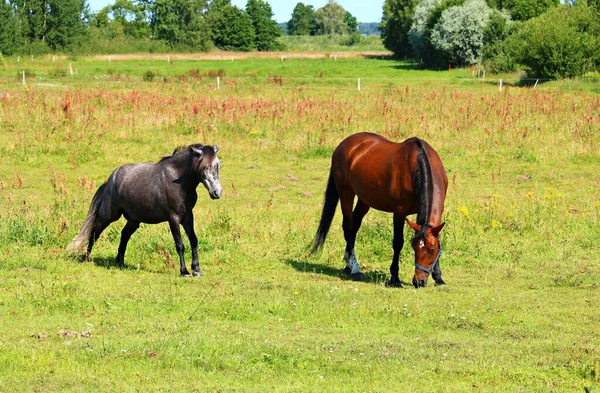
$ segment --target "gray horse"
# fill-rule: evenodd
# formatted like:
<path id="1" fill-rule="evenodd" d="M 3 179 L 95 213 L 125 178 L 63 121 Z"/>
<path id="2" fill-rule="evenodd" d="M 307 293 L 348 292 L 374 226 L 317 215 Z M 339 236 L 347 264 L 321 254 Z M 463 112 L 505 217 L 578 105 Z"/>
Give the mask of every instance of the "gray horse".
<path id="1" fill-rule="evenodd" d="M 96 241 L 109 224 L 117 220 L 123 215 L 128 220 L 122 231 L 120 243 L 116 260 L 119 265 L 124 266 L 124 257 L 127 244 L 131 236 L 138 228 L 141 223 L 154 224 L 167 221 L 174 239 L 180 262 L 180 276 L 190 276 L 184 261 L 184 247 L 179 226 L 182 225 L 188 237 L 192 250 L 192 267 L 194 276 L 201 276 L 202 272 L 199 265 L 197 247 L 198 242 L 194 229 L 192 210 L 198 198 L 196 188 L 200 182 L 204 185 L 212 199 L 219 199 L 223 192 L 219 177 L 220 162 L 217 156 L 218 145 L 208 146 L 194 144 L 175 149 L 172 156 L 164 157 L 157 163 L 143 163 L 123 165 L 112 172 L 107 181 L 99 187 L 93 198 L 88 214 L 80 232 L 69 245 L 67 250 L 72 253 L 85 251 L 88 258 Z"/>

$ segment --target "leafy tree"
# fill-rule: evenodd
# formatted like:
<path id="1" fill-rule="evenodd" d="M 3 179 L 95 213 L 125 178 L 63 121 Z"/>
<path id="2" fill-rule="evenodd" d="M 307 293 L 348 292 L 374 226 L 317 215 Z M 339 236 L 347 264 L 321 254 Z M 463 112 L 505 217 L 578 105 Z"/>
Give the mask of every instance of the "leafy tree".
<path id="1" fill-rule="evenodd" d="M 547 11 L 547 10 L 560 4 L 560 0 L 503 0 L 501 6 L 509 11 L 513 20 L 517 20 L 524 21 L 540 15 Z"/>
<path id="2" fill-rule="evenodd" d="M 221 49 L 226 50 L 250 51 L 255 49 L 255 33 L 251 18 L 246 12 L 232 5 L 225 5 L 219 12 L 214 20 L 211 28 L 214 44 Z"/>
<path id="3" fill-rule="evenodd" d="M 433 65 L 436 61 L 436 55 L 435 50 L 429 41 L 430 33 L 428 26 L 430 20 L 433 16 L 433 12 L 438 4 L 440 3 L 440 0 L 422 0 L 415 8 L 412 25 L 409 31 L 408 38 L 411 45 L 418 60 L 427 65 Z"/>
<path id="4" fill-rule="evenodd" d="M 450 63 L 457 64 L 466 64 L 468 65 L 477 63 L 481 57 L 481 50 L 484 44 L 483 37 L 484 28 L 488 21 L 491 10 L 484 0 L 468 0 L 463 6 L 453 6 L 448 8 L 442 13 L 441 17 L 432 30 L 430 40 L 432 44 L 435 48 L 443 53 Z"/>
<path id="5" fill-rule="evenodd" d="M 131 0 L 117 0 L 114 4 L 103 9 L 96 15 L 95 23 L 99 26 L 107 26 L 111 23 L 119 25 L 118 30 L 123 32 L 125 35 L 136 38 L 140 38 L 149 36 L 150 28 L 150 24 L 144 11 L 144 7 L 138 4 L 134 4 Z"/>
<path id="6" fill-rule="evenodd" d="M 564 6 L 556 7 L 536 18 L 531 19 L 524 23 L 520 29 L 508 39 L 507 46 L 512 53 L 525 68 L 531 77 L 554 78 L 560 78 L 581 76 L 588 71 L 600 69 L 600 22 L 595 11 L 584 3 L 578 4 L 574 6 Z"/>
<path id="7" fill-rule="evenodd" d="M 208 51 L 211 47 L 210 34 L 207 24 L 203 17 L 203 13 L 207 5 L 205 1 L 201 0 L 157 0 L 153 7 L 152 26 L 156 38 L 164 40 L 172 47 L 179 45 L 185 46 L 195 50 Z"/>
<path id="8" fill-rule="evenodd" d="M 85 24 L 84 19 L 89 12 L 85 0 L 48 0 L 49 10 L 46 24 L 47 38 L 47 43 L 49 47 L 55 50 L 72 48 L 76 45 L 81 43 L 88 32 Z"/>
<path id="9" fill-rule="evenodd" d="M 316 34 L 321 35 L 341 35 L 348 34 L 348 26 L 346 23 L 346 11 L 343 7 L 333 0 L 330 0 L 329 3 L 315 12 Z"/>
<path id="10" fill-rule="evenodd" d="M 305 5 L 300 2 L 295 7 L 293 11 L 292 16 L 288 24 L 288 33 L 291 35 L 314 35 L 316 29 L 315 12 L 313 6 L 309 5 Z"/>
<path id="11" fill-rule="evenodd" d="M 12 5 L 4 0 L 0 0 L 0 54 L 5 55 L 12 55 L 18 51 L 20 44 L 19 25 L 15 10 Z"/>
<path id="12" fill-rule="evenodd" d="M 517 66 L 516 61 L 505 49 L 505 43 L 509 36 L 515 29 L 515 25 L 507 12 L 494 9 L 490 14 L 488 22 L 483 30 L 483 39 L 484 45 L 481 52 L 483 61 L 488 69 L 493 72 L 510 72 L 515 71 Z"/>
<path id="13" fill-rule="evenodd" d="M 414 54 L 409 41 L 408 34 L 413 22 L 413 18 L 418 0 L 386 0 L 383 6 L 383 15 L 380 27 L 382 40 L 385 47 L 393 52 L 395 56 L 408 56 Z"/>
<path id="14" fill-rule="evenodd" d="M 358 25 L 357 18 L 347 11 L 344 17 L 344 21 L 347 26 L 348 30 L 348 33 L 352 34 L 358 30 Z"/>
<path id="15" fill-rule="evenodd" d="M 255 33 L 255 41 L 256 49 L 260 51 L 267 51 L 281 49 L 277 39 L 281 34 L 276 22 L 272 19 L 273 13 L 270 4 L 262 0 L 248 0 L 246 8 L 246 11 L 252 21 Z"/>

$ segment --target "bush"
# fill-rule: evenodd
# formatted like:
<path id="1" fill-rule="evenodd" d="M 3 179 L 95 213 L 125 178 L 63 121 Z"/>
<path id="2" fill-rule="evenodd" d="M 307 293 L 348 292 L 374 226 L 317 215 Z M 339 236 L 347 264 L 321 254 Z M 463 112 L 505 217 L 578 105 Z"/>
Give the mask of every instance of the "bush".
<path id="1" fill-rule="evenodd" d="M 147 82 L 152 82 L 155 77 L 156 75 L 157 77 L 157 72 L 156 72 L 152 70 L 148 70 L 144 72 L 143 76 L 143 80 Z"/>
<path id="2" fill-rule="evenodd" d="M 545 78 L 570 78 L 583 75 L 587 72 L 597 70 L 600 65 L 600 41 L 597 37 L 600 33 L 600 23 L 598 15 L 584 3 L 579 3 L 575 6 L 561 6 L 550 10 L 539 17 L 531 19 L 523 24 L 519 31 L 508 39 L 506 48 L 509 54 L 514 56 L 519 63 L 523 65 L 530 77 Z"/>
<path id="3" fill-rule="evenodd" d="M 347 46 L 353 46 L 359 44 L 362 38 L 362 34 L 358 31 L 356 31 L 346 37 L 342 40 L 342 45 Z"/>

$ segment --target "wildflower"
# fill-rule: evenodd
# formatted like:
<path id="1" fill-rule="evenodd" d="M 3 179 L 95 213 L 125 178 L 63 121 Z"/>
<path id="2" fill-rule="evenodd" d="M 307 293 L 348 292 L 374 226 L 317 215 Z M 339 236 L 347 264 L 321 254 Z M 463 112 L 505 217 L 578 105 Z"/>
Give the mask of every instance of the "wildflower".
<path id="1" fill-rule="evenodd" d="M 465 218 L 469 218 L 469 211 L 467 207 L 465 206 L 461 206 L 460 208 L 459 206 L 458 212 L 462 214 Z"/>
<path id="2" fill-rule="evenodd" d="M 495 220 L 492 220 L 491 224 L 491 228 L 494 228 L 501 227 L 501 226 L 500 222 L 494 219 Z"/>

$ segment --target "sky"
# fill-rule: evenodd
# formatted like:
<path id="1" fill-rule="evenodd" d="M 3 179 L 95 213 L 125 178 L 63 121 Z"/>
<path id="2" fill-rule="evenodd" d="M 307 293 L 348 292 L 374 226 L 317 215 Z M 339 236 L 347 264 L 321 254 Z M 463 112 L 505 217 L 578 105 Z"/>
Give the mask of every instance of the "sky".
<path id="1" fill-rule="evenodd" d="M 348 11 L 357 18 L 358 22 L 380 22 L 382 14 L 384 0 L 338 0 L 337 2 Z M 287 22 L 291 17 L 292 12 L 297 3 L 301 2 L 307 5 L 313 5 L 315 10 L 327 4 L 328 0 L 266 0 L 271 5 L 274 15 L 274 19 L 278 22 Z M 110 4 L 114 4 L 115 0 L 88 0 L 91 11 L 97 11 Z M 245 8 L 247 0 L 232 0 L 232 4 L 241 8 Z"/>

